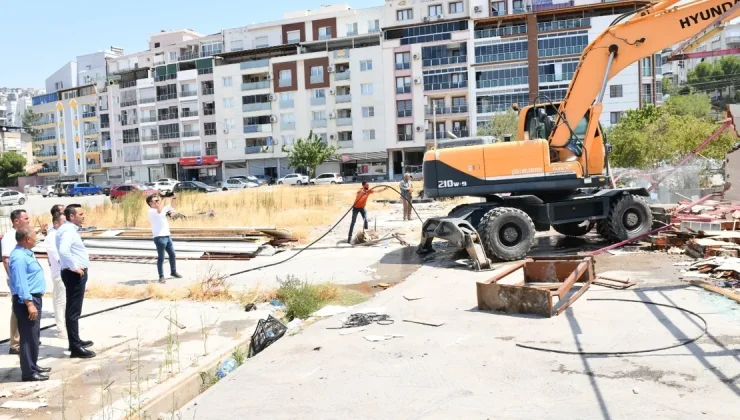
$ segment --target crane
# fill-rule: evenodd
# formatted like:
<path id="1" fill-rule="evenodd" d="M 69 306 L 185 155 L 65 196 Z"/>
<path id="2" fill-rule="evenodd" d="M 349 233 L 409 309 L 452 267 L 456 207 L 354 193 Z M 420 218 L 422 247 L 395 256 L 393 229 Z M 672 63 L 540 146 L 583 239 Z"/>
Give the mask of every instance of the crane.
<path id="1" fill-rule="evenodd" d="M 568 90 L 562 102 L 554 103 L 544 96 L 537 97 L 532 105 L 519 109 L 517 141 L 494 143 L 486 141 L 461 147 L 435 148 L 424 153 L 424 194 L 430 197 L 477 196 L 485 201 L 458 206 L 445 217 L 430 218 L 424 223 L 418 253 L 429 252 L 434 238 L 450 241 L 467 250 L 476 268 L 490 267 L 491 257 L 504 261 L 521 259 L 533 247 L 535 231 L 553 230 L 572 237 L 584 235 L 596 227 L 601 236 L 611 241 L 621 241 L 643 235 L 651 229 L 652 215 L 644 197 L 649 193 L 643 188 L 609 188 L 608 144 L 599 122 L 605 90 L 610 79 L 631 64 L 671 46 L 714 30 L 740 14 L 740 0 L 693 0 L 679 4 L 681 0 L 664 0 L 620 16 L 584 49 Z"/>

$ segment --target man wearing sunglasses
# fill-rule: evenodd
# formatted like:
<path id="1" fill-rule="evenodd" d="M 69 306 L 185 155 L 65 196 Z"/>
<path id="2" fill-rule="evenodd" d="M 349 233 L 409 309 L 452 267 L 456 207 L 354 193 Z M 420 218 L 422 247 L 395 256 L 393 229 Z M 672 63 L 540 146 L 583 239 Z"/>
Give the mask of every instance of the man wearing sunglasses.
<path id="1" fill-rule="evenodd" d="M 165 282 L 163 267 L 164 264 L 165 252 L 167 253 L 170 265 L 171 276 L 175 278 L 183 278 L 176 270 L 176 256 L 172 241 L 167 217 L 171 213 L 175 213 L 174 208 L 170 205 L 165 205 L 161 196 L 154 194 L 146 197 L 146 202 L 150 208 L 148 213 L 148 217 L 152 227 L 153 239 L 156 246 L 158 256 L 157 265 L 160 284 Z"/>

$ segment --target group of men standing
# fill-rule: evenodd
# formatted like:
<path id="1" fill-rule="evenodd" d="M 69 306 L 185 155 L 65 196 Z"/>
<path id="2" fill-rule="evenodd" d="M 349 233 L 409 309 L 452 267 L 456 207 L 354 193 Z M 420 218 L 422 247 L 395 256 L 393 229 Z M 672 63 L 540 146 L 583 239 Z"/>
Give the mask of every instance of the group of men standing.
<path id="1" fill-rule="evenodd" d="M 49 367 L 41 367 L 37 364 L 40 344 L 40 317 L 43 296 L 46 291 L 46 279 L 42 268 L 32 250 L 36 244 L 36 232 L 29 224 L 29 216 L 25 210 L 19 209 L 11 213 L 12 228 L 4 234 L 0 246 L 12 299 L 10 354 L 20 354 L 22 381 L 41 381 L 48 380 Z M 77 203 L 66 206 L 56 205 L 51 208 L 52 224 L 48 229 L 45 241 L 52 276 L 54 311 L 59 338 L 67 338 L 71 358 L 93 358 L 96 354 L 87 348 L 93 345 L 92 341 L 82 340 L 79 335 L 79 319 L 81 314 L 89 264 L 89 257 L 78 231 L 85 221 L 85 210 Z"/>

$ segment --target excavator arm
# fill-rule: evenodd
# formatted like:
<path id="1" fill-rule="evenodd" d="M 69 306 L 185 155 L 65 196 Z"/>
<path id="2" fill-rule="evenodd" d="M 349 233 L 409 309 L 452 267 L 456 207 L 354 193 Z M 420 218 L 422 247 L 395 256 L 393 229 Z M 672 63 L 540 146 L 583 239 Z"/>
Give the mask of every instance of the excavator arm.
<path id="1" fill-rule="evenodd" d="M 679 0 L 667 0 L 650 5 L 623 21 L 619 19 L 587 46 L 582 55 L 566 95 L 560 106 L 554 129 L 548 139 L 551 147 L 559 149 L 561 157 L 566 159 L 574 155 L 578 149 L 573 143 L 574 139 L 571 131 L 588 113 L 590 122 L 585 137 L 593 137 L 602 108 L 601 104 L 607 83 L 613 77 L 628 66 L 644 57 L 648 57 L 664 49 L 713 29 L 734 18 L 740 16 L 740 0 L 695 0 L 679 5 Z"/>

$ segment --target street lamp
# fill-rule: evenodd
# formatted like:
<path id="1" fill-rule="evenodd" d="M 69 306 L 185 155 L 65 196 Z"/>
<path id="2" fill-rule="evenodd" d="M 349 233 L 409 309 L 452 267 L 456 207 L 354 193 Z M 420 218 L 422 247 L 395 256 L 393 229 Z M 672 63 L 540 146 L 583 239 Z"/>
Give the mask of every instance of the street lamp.
<path id="1" fill-rule="evenodd" d="M 88 145 L 86 147 L 84 153 L 82 157 L 83 167 L 83 182 L 87 182 L 87 159 L 86 155 L 91 147 L 93 147 L 97 146 L 97 141 L 93 141 Z"/>

